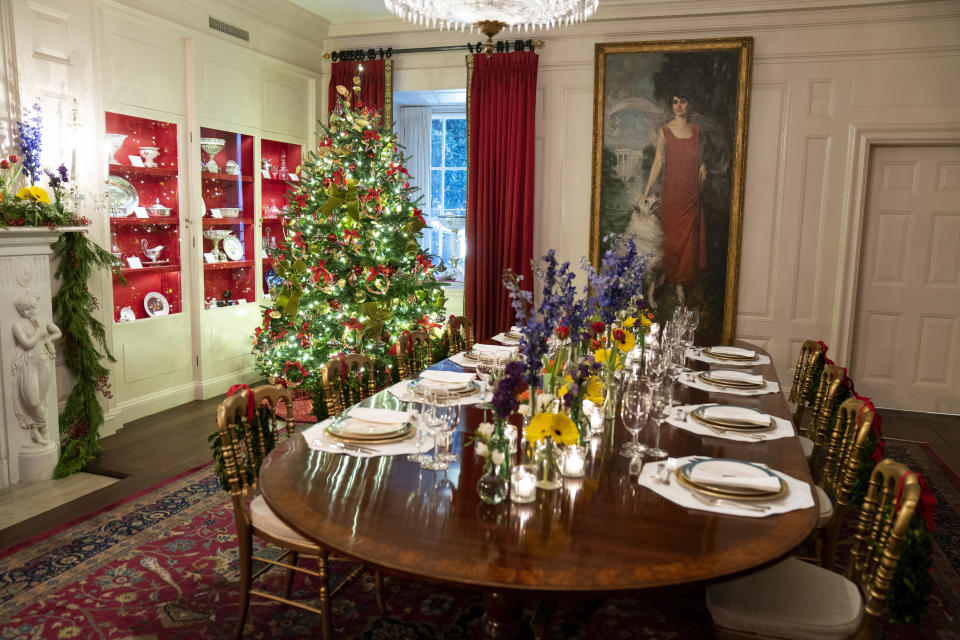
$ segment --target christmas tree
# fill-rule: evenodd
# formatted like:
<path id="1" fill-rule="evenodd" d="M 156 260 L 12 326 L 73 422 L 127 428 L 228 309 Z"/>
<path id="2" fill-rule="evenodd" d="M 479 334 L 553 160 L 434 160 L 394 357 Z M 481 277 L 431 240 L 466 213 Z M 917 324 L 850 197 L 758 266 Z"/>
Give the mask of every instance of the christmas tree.
<path id="1" fill-rule="evenodd" d="M 273 253 L 276 288 L 253 339 L 258 370 L 269 379 L 310 390 L 314 396 L 314 408 L 322 413 L 320 367 L 338 353 L 364 352 L 375 360 L 378 383 L 385 381 L 388 366 L 395 363 L 395 343 L 401 332 L 441 327 L 445 300 L 431 256 L 422 252 L 419 241 L 425 223 L 399 149 L 393 132 L 380 127 L 380 114 L 360 102 L 359 78 L 355 78 L 354 97 L 343 86 L 338 87 L 338 103 L 328 126 L 321 125 L 319 150 L 308 155 L 301 169 L 300 180 L 287 195 L 289 203 L 283 219 L 284 239 Z"/>

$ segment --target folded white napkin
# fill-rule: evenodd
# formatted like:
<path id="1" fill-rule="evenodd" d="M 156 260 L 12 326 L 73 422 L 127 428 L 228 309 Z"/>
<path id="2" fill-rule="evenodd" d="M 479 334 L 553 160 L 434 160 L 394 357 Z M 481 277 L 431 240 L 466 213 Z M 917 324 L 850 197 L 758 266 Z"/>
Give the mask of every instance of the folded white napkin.
<path id="1" fill-rule="evenodd" d="M 764 379 L 762 375 L 758 374 L 751 374 L 745 371 L 729 370 L 713 370 L 708 373 L 711 380 L 722 382 L 745 383 L 760 385 L 764 384 Z"/>
<path id="2" fill-rule="evenodd" d="M 710 420 L 725 421 L 734 421 L 742 423 L 760 426 L 768 426 L 770 423 L 770 415 L 747 408 L 725 405 L 715 405 L 706 407 L 699 413 L 702 417 Z"/>
<path id="3" fill-rule="evenodd" d="M 734 463 L 724 464 L 721 460 L 712 465 L 699 464 L 695 465 L 690 472 L 689 479 L 695 483 L 717 487 L 727 487 L 733 489 L 748 489 L 773 492 L 779 490 L 781 486 L 779 478 L 765 473 L 750 473 L 751 468 Z"/>
<path id="4" fill-rule="evenodd" d="M 476 379 L 476 374 L 472 372 L 459 372 L 432 370 L 428 369 L 420 373 L 419 377 L 423 380 L 434 382 L 451 384 L 458 383 L 461 387 Z"/>
<path id="5" fill-rule="evenodd" d="M 753 367 L 772 363 L 768 355 L 759 355 L 754 359 L 735 360 L 711 356 L 707 349 L 693 348 L 688 348 L 685 353 L 686 358 L 695 360 L 711 364 L 723 365 L 723 367 Z"/>
<path id="6" fill-rule="evenodd" d="M 410 412 L 379 408 L 359 407 L 354 407 L 349 410 L 348 415 L 352 418 L 366 422 L 393 425 L 405 423 L 410 420 Z"/>
<path id="7" fill-rule="evenodd" d="M 373 423 L 349 417 L 340 422 L 339 427 L 344 435 L 351 436 L 379 436 L 397 433 L 401 427 L 402 423 L 389 424 L 381 423 Z"/>
<path id="8" fill-rule="evenodd" d="M 515 325 L 510 327 L 509 332 L 509 333 L 514 334 L 520 334 L 523 332 L 523 328 Z"/>
<path id="9" fill-rule="evenodd" d="M 518 338 L 511 337 L 502 332 L 490 338 L 493 340 L 502 344 L 507 345 L 516 345 L 520 342 Z"/>
<path id="10" fill-rule="evenodd" d="M 716 354 L 735 357 L 752 358 L 756 357 L 756 351 L 739 347 L 727 346 L 713 346 L 708 349 Z"/>
<path id="11" fill-rule="evenodd" d="M 776 439 L 796 436 L 795 428 L 789 420 L 767 415 L 767 420 L 772 417 L 774 425 L 772 429 L 763 429 L 742 431 L 733 429 L 723 429 L 711 428 L 692 417 L 692 412 L 702 406 L 711 406 L 709 405 L 680 405 L 668 419 L 667 423 L 672 426 L 700 436 L 742 442 L 758 443 Z"/>
<path id="12" fill-rule="evenodd" d="M 512 347 L 500 345 L 474 344 L 472 349 L 479 354 L 502 355 L 508 356 L 516 353 L 518 349 L 517 347 Z"/>

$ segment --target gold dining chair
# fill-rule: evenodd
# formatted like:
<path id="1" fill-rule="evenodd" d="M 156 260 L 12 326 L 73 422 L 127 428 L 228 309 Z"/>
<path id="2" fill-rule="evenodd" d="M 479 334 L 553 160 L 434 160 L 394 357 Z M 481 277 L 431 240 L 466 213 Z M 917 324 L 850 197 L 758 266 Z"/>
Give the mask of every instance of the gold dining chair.
<path id="1" fill-rule="evenodd" d="M 841 404 L 833 424 L 833 429 L 826 435 L 818 485 L 834 500 L 834 513 L 825 530 L 822 563 L 827 569 L 833 567 L 838 537 L 850 506 L 850 500 L 862 461 L 865 447 L 873 431 L 874 413 L 864 401 L 854 398 L 849 398 Z"/>
<path id="2" fill-rule="evenodd" d="M 398 339 L 397 344 L 398 371 L 400 379 L 412 378 L 428 367 L 432 365 L 432 345 L 428 333 L 424 331 L 416 332 L 403 332 Z"/>
<path id="3" fill-rule="evenodd" d="M 917 478 L 906 466 L 891 459 L 885 459 L 873 470 L 867 495 L 860 510 L 856 537 L 845 576 L 794 558 L 788 558 L 767 568 L 730 581 L 712 585 L 707 588 L 706 602 L 715 624 L 718 638 L 850 638 L 863 639 L 872 638 L 880 618 L 886 614 L 886 594 L 900 558 L 900 546 L 917 506 L 921 488 Z M 896 504 L 897 485 L 905 474 L 900 502 Z"/>
<path id="4" fill-rule="evenodd" d="M 815 477 L 818 467 L 818 456 L 821 449 L 820 445 L 826 432 L 830 429 L 838 406 L 838 401 L 842 401 L 848 393 L 844 393 L 845 388 L 842 384 L 846 378 L 845 369 L 837 365 L 825 365 L 815 382 L 816 389 L 811 407 L 812 411 L 811 419 L 804 436 L 798 436 L 805 458 L 809 461 Z"/>
<path id="5" fill-rule="evenodd" d="M 324 640 L 331 639 L 331 616 L 330 597 L 359 573 L 360 566 L 334 591 L 329 590 L 328 565 L 328 551 L 291 528 L 275 514 L 260 494 L 258 478 L 260 466 L 269 452 L 282 440 L 295 435 L 293 423 L 289 422 L 281 430 L 276 417 L 276 406 L 282 401 L 289 408 L 292 402 L 290 393 L 281 386 L 262 385 L 249 390 L 243 390 L 220 403 L 217 412 L 219 447 L 215 448 L 214 459 L 219 458 L 232 499 L 238 540 L 240 573 L 240 610 L 235 636 L 241 638 L 251 596 L 261 597 L 307 610 L 320 615 Z M 312 576 L 319 581 L 319 608 L 289 599 L 296 572 Z M 255 580 L 275 566 L 288 570 L 283 596 L 252 587 Z M 275 558 L 254 554 L 253 537 L 282 549 L 282 554 Z M 297 565 L 301 555 L 317 559 L 317 570 Z M 256 409 L 253 422 L 248 419 L 248 397 L 252 392 Z M 256 573 L 252 573 L 253 560 L 264 564 Z"/>
<path id="6" fill-rule="evenodd" d="M 472 348 L 474 344 L 474 336 L 473 323 L 471 319 L 465 316 L 455 316 L 451 315 L 448 320 L 446 329 L 449 342 L 451 355 L 462 351 L 466 351 Z"/>
<path id="7" fill-rule="evenodd" d="M 822 363 L 822 353 L 820 344 L 815 341 L 807 340 L 802 345 L 795 369 L 793 383 L 789 396 L 789 401 L 795 403 L 796 407 L 793 417 L 793 421 L 796 428 L 800 431 L 804 430 L 802 422 L 804 410 L 809 403 L 809 397 Z"/>
<path id="8" fill-rule="evenodd" d="M 360 401 L 374 394 L 376 390 L 374 363 L 370 357 L 364 354 L 345 354 L 341 356 L 334 356 L 321 367 L 321 380 L 328 416 L 334 416 Z"/>

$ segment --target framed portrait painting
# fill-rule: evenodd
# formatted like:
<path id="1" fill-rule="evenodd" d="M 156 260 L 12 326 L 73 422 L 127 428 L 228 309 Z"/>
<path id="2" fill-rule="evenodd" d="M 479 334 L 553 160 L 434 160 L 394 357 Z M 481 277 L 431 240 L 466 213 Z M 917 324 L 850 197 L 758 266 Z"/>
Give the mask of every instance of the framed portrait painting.
<path id="1" fill-rule="evenodd" d="M 699 332 L 708 339 L 732 342 L 735 330 L 752 45 L 752 38 L 718 39 L 631 43 L 597 43 L 595 53 L 595 101 L 590 256 L 595 265 L 606 248 L 607 234 L 630 234 L 649 259 L 644 297 L 660 321 L 669 319 L 678 304 L 699 309 Z"/>

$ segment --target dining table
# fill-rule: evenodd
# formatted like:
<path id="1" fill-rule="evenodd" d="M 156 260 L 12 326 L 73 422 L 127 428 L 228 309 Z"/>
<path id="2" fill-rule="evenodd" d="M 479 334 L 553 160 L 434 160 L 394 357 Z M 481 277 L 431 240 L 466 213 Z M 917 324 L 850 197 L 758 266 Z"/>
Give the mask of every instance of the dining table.
<path id="1" fill-rule="evenodd" d="M 460 459 L 444 471 L 428 471 L 403 456 L 358 457 L 312 449 L 302 437 L 287 438 L 266 457 L 260 471 L 260 489 L 268 505 L 284 522 L 317 543 L 387 572 L 481 590 L 484 602 L 483 634 L 494 639 L 531 637 L 522 614 L 526 599 L 638 591 L 695 583 L 707 583 L 755 570 L 787 555 L 812 532 L 817 521 L 817 506 L 764 517 L 745 517 L 680 506 L 638 483 L 619 447 L 629 436 L 617 419 L 608 419 L 590 440 L 584 477 L 564 480 L 561 489 L 537 490 L 536 501 L 525 505 L 507 500 L 493 507 L 479 500 L 477 486 L 484 465 L 469 440 L 480 423 L 490 418 L 484 405 L 473 404 L 462 407 L 452 444 Z M 735 441 L 712 435 L 698 435 L 661 422 L 659 445 L 673 457 L 693 455 L 755 462 L 806 483 L 813 482 L 797 436 L 759 441 Z M 675 397 L 686 404 L 711 402 L 749 407 L 789 420 L 790 413 L 782 391 L 744 398 L 680 385 Z M 386 389 L 363 401 L 363 406 L 400 409 L 406 406 Z M 775 382 L 778 376 L 770 358 L 749 370 Z M 457 372 L 462 368 L 446 359 L 433 367 Z M 653 442 L 653 426 L 641 431 L 641 440 Z M 691 361 L 692 366 L 706 370 L 710 366 Z"/>

